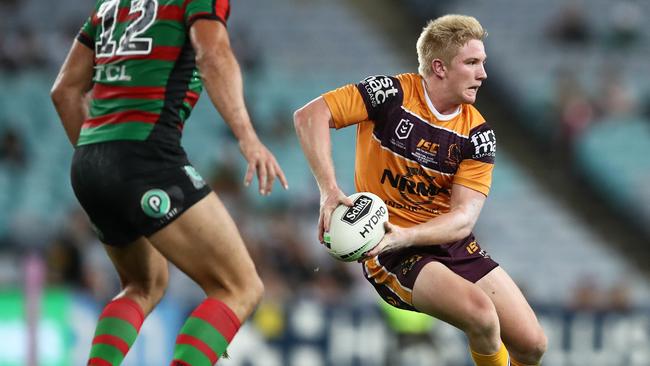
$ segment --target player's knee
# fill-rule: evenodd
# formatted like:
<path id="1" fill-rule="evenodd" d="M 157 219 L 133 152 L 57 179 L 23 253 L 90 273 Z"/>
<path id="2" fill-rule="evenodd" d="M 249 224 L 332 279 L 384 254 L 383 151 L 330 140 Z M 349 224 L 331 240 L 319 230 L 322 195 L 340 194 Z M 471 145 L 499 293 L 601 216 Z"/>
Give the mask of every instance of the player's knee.
<path id="1" fill-rule="evenodd" d="M 247 317 L 253 312 L 261 300 L 264 292 L 264 285 L 255 271 L 252 275 L 246 277 L 237 293 L 241 307 Z"/>
<path id="2" fill-rule="evenodd" d="M 255 275 L 253 280 L 252 281 L 251 285 L 252 289 L 251 297 L 252 301 L 254 304 L 253 306 L 257 306 L 261 300 L 263 296 L 264 292 L 264 285 L 261 279 L 258 275 Z"/>
<path id="3" fill-rule="evenodd" d="M 168 284 L 168 271 L 161 271 L 150 278 L 140 281 L 131 282 L 124 285 L 125 292 L 129 294 L 129 296 L 137 298 L 139 303 L 143 305 L 145 313 L 149 312 L 160 302 L 166 291 Z"/>
<path id="4" fill-rule="evenodd" d="M 541 360 L 547 349 L 547 338 L 540 326 L 538 330 L 531 332 L 525 333 L 518 337 L 519 341 L 519 345 L 516 353 L 518 360 L 527 364 L 536 364 Z"/>
<path id="5" fill-rule="evenodd" d="M 499 325 L 498 316 L 495 308 L 492 302 L 486 297 L 478 296 L 467 303 L 469 306 L 467 312 L 466 327 L 465 331 L 470 335 L 474 335 L 484 337 L 498 337 L 499 333 Z"/>

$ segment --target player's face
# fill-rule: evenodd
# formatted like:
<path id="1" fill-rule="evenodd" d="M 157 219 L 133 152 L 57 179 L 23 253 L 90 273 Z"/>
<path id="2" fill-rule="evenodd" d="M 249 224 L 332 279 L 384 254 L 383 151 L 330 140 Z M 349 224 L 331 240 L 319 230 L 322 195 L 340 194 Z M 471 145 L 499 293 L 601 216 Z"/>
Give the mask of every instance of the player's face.
<path id="1" fill-rule="evenodd" d="M 448 69 L 448 84 L 459 103 L 473 104 L 475 102 L 478 90 L 482 83 L 487 77 L 484 65 L 487 56 L 486 55 L 483 42 L 479 40 L 470 40 L 463 46 L 459 50 L 458 54 L 452 59 L 450 67 Z"/>

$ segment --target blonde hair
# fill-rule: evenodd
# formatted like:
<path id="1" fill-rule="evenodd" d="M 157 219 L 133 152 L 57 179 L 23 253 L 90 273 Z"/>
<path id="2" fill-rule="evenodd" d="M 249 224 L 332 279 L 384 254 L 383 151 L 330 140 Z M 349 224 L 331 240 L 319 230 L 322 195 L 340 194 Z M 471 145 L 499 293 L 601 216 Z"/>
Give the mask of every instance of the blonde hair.
<path id="1" fill-rule="evenodd" d="M 424 28 L 416 44 L 419 66 L 418 71 L 423 76 L 429 76 L 432 72 L 432 61 L 437 58 L 443 61 L 446 65 L 450 65 L 451 61 L 456 55 L 459 49 L 469 41 L 474 39 L 482 41 L 487 36 L 487 32 L 483 28 L 476 18 L 469 16 L 450 14 L 429 21 Z"/>

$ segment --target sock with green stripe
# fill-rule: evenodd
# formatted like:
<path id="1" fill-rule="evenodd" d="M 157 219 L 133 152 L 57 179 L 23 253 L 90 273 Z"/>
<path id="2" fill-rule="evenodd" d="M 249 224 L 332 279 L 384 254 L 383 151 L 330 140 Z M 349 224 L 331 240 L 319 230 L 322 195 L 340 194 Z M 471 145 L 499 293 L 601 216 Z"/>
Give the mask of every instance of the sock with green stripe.
<path id="1" fill-rule="evenodd" d="M 240 321 L 230 308 L 221 301 L 211 298 L 207 298 L 194 310 L 181 329 L 176 341 L 173 358 L 170 366 L 213 366 L 225 352 L 227 347 L 240 327 Z"/>
<path id="2" fill-rule="evenodd" d="M 122 297 L 107 304 L 100 315 L 93 340 L 89 358 L 87 365 L 100 366 L 116 366 L 120 365 L 136 338 L 144 320 L 144 314 L 142 308 L 134 301 L 126 297 Z"/>

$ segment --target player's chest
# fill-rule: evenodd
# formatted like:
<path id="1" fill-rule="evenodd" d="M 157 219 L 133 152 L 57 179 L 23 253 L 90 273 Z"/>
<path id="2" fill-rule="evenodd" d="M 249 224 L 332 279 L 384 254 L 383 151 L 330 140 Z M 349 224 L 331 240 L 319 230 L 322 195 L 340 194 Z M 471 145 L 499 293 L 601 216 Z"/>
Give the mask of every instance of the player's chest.
<path id="1" fill-rule="evenodd" d="M 457 170 L 462 157 L 462 153 L 467 137 L 451 128 L 434 124 L 402 107 L 392 110 L 384 116 L 381 121 L 376 121 L 373 133 L 375 138 L 379 140 L 383 148 L 389 150 L 394 154 L 408 161 L 417 163 L 421 166 L 445 174 L 454 174 Z"/>

